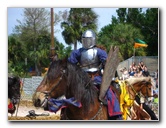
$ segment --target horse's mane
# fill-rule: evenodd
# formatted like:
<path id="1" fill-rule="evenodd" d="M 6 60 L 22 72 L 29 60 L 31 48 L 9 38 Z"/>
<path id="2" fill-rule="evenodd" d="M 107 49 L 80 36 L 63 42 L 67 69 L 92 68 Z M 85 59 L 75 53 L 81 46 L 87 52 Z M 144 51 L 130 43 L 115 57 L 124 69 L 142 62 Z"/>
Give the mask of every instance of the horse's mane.
<path id="1" fill-rule="evenodd" d="M 61 60 L 57 60 L 59 61 L 52 61 L 50 65 L 47 73 L 47 77 L 48 81 L 54 81 L 59 75 L 60 71 L 61 67 L 60 69 L 61 65 L 60 62 L 61 64 Z M 56 74 L 56 75 L 55 76 L 55 74 Z"/>
<path id="2" fill-rule="evenodd" d="M 68 67 L 67 65 L 68 73 L 68 84 L 70 88 L 71 94 L 78 100 L 82 102 L 82 104 L 87 104 L 88 107 L 88 104 L 93 103 L 94 99 L 93 99 L 96 93 L 96 90 L 88 74 L 84 71 L 78 66 L 70 63 L 68 61 Z"/>
<path id="3" fill-rule="evenodd" d="M 16 83 L 20 83 L 19 80 L 20 82 L 20 78 L 16 76 L 12 76 L 8 77 L 8 86 L 11 86 Z"/>
<path id="4" fill-rule="evenodd" d="M 91 80 L 87 73 L 82 70 L 79 66 L 66 61 L 65 63 L 63 60 L 59 60 L 57 61 L 53 61 L 50 66 L 48 71 L 47 76 L 48 80 L 55 80 L 58 75 L 60 75 L 60 69 L 62 69 L 62 68 L 66 70 L 65 73 L 65 74 L 67 77 L 67 83 L 68 89 L 66 94 L 65 94 L 67 98 L 69 98 L 74 97 L 76 100 L 81 102 L 82 103 L 82 107 L 86 110 L 84 111 L 88 111 L 91 103 L 95 102 L 94 101 L 95 95 L 97 98 L 97 91 L 93 85 Z M 65 66 L 64 62 L 65 64 L 66 62 L 66 68 Z"/>
<path id="5" fill-rule="evenodd" d="M 127 82 L 132 85 L 139 82 L 144 81 L 152 83 L 152 85 L 154 85 L 154 81 L 152 77 L 132 77 L 125 80 L 127 81 Z"/>

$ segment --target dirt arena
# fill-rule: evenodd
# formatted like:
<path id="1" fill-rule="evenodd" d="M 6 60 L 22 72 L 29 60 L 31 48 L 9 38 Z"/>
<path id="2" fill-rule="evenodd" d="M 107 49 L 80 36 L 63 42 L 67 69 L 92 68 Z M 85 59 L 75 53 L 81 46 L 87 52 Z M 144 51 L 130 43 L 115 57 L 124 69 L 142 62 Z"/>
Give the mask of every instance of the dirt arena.
<path id="1" fill-rule="evenodd" d="M 11 121 L 21 121 L 19 120 L 26 121 L 34 121 L 37 120 L 35 121 L 39 120 L 38 121 L 42 120 L 43 122 L 43 120 L 48 121 L 60 121 L 60 112 L 59 110 L 56 114 L 52 112 L 46 111 L 45 111 L 41 108 L 35 108 L 32 103 L 32 101 L 25 101 L 21 100 L 17 111 L 17 108 L 15 112 L 12 117 L 11 114 L 8 113 L 8 120 Z M 29 116 L 28 117 L 29 113 L 30 110 L 34 110 L 35 112 L 35 114 L 43 114 L 43 116 Z M 157 116 L 158 118 L 158 106 L 159 105 L 155 104 L 153 105 L 153 109 L 152 109 L 155 113 Z M 131 120 L 130 118 L 126 120 Z"/>
<path id="2" fill-rule="evenodd" d="M 60 111 L 55 114 L 55 113 L 47 111 L 45 111 L 41 108 L 35 108 L 32 103 L 32 101 L 22 101 L 24 100 L 20 101 L 20 103 L 18 109 L 17 108 L 15 112 L 12 117 L 11 114 L 8 113 L 8 120 L 11 121 L 28 120 L 26 121 L 37 120 L 60 120 Z M 38 115 L 42 114 L 42 116 L 29 116 L 29 112 L 30 110 L 34 110 L 35 112 L 35 114 L 40 114 Z"/>

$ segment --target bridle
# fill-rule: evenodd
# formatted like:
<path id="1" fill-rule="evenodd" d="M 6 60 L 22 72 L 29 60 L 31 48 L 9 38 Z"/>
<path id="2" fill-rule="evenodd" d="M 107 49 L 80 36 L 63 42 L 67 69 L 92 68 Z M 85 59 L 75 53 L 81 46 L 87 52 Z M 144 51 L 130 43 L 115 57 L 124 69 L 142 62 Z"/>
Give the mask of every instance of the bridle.
<path id="1" fill-rule="evenodd" d="M 44 91 L 40 93 L 44 93 L 45 94 L 45 98 L 41 104 L 43 104 L 40 106 L 45 107 L 46 107 L 48 103 L 48 99 L 53 90 L 59 85 L 62 80 L 63 77 L 66 72 L 66 70 L 61 70 L 61 75 L 58 82 L 54 85 L 50 91 Z"/>
<path id="2" fill-rule="evenodd" d="M 139 93 L 140 92 L 142 92 L 143 87 L 146 86 L 146 94 L 149 98 L 151 96 L 148 96 L 148 87 L 147 86 L 149 85 L 144 84 L 142 85 L 139 92 L 138 92 L 134 89 L 133 85 L 132 85 L 128 83 L 129 87 L 131 87 L 132 91 L 134 92 L 135 96 L 138 96 L 140 98 L 141 97 Z M 131 89 L 128 89 L 129 94 L 133 96 L 132 92 L 131 94 L 129 90 Z M 142 82 L 147 82 L 145 81 L 144 81 Z M 146 96 L 145 95 L 145 97 L 146 97 Z M 134 100 L 134 99 L 133 98 L 133 100 Z"/>

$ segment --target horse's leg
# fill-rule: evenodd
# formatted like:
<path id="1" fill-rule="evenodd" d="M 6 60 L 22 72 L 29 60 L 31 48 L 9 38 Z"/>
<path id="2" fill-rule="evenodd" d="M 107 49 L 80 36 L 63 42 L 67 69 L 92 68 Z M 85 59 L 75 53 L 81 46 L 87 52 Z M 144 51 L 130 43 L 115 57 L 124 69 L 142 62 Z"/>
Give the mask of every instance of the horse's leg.
<path id="1" fill-rule="evenodd" d="M 66 120 L 65 115 L 65 110 L 67 109 L 63 108 L 61 110 L 60 116 L 60 120 Z"/>

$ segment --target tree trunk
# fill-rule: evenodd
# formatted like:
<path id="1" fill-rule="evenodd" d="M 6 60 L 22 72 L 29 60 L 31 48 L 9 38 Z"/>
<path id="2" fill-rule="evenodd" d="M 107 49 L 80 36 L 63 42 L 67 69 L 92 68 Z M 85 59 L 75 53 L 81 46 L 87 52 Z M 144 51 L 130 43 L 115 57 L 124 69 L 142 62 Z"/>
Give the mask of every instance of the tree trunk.
<path id="1" fill-rule="evenodd" d="M 74 44 L 74 50 L 77 50 L 77 40 Z"/>

